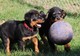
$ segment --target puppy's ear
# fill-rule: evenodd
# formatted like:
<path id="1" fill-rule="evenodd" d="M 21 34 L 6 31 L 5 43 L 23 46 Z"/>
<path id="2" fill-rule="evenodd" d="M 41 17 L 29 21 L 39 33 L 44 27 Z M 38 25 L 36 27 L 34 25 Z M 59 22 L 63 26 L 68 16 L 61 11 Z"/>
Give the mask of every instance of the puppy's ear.
<path id="1" fill-rule="evenodd" d="M 60 16 L 64 19 L 66 15 L 66 13 L 63 9 L 61 12 L 62 15 Z"/>
<path id="2" fill-rule="evenodd" d="M 42 11 L 40 11 L 40 16 L 44 18 L 45 19 L 46 18 L 46 14 Z"/>
<path id="3" fill-rule="evenodd" d="M 44 14 L 44 12 L 42 11 L 40 11 L 40 14 Z"/>

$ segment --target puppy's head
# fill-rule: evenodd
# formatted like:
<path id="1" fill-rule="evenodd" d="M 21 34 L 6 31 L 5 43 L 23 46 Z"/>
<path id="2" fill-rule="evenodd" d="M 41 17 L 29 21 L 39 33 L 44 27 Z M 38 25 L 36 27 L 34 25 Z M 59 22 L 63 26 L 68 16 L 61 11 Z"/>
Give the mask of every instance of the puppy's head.
<path id="1" fill-rule="evenodd" d="M 56 21 L 64 19 L 66 15 L 66 12 L 58 7 L 55 7 L 51 8 L 48 12 L 48 17 L 46 18 L 51 19 L 51 21 L 55 22 Z"/>
<path id="2" fill-rule="evenodd" d="M 37 27 L 41 27 L 40 23 L 43 23 L 44 21 L 42 15 L 41 17 L 41 13 L 36 10 L 30 10 L 30 11 L 26 13 L 24 17 L 25 21 L 28 21 L 32 27 L 36 26 Z"/>

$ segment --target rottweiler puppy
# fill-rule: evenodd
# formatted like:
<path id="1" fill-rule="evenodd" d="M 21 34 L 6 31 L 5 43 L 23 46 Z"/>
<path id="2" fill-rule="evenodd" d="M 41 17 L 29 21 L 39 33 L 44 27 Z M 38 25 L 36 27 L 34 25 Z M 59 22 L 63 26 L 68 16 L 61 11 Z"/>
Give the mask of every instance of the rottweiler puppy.
<path id="1" fill-rule="evenodd" d="M 45 22 L 44 21 L 40 13 L 41 12 L 39 12 L 36 10 L 30 10 L 29 12 L 25 13 L 24 18 L 26 20 L 20 21 L 15 20 L 7 21 L 1 25 L 0 26 L 0 37 L 2 40 L 2 44 L 3 42 L 4 48 L 5 50 L 8 55 L 10 54 L 10 48 L 11 48 L 13 43 L 18 43 L 19 44 L 19 48 L 23 50 L 24 50 L 25 44 L 23 43 L 27 40 L 32 40 L 33 43 L 35 47 L 33 48 L 35 48 L 35 52 L 39 53 L 37 52 L 39 52 L 38 45 L 37 32 L 39 30 L 36 30 L 40 27 L 42 27 L 38 24 Z"/>
<path id="2" fill-rule="evenodd" d="M 46 40 L 45 35 L 47 37 L 49 44 L 51 47 L 52 48 L 55 50 L 56 50 L 56 48 L 55 44 L 50 41 L 48 37 L 49 37 L 49 29 L 52 24 L 57 21 L 62 20 L 65 18 L 66 14 L 66 12 L 62 9 L 58 7 L 51 7 L 53 8 L 49 9 L 48 14 L 47 12 L 46 18 L 44 23 L 42 23 L 42 27 L 39 29 L 39 33 L 42 39 L 44 44 L 46 44 L 47 41 Z M 68 51 L 70 50 L 70 44 L 69 43 L 65 45 L 64 46 L 65 50 Z"/>

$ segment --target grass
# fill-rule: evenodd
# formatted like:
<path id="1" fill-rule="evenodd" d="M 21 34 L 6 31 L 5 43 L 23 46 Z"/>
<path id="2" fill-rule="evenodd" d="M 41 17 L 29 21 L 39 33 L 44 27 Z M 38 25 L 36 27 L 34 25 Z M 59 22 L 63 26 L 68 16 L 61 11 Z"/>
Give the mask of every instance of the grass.
<path id="1" fill-rule="evenodd" d="M 49 46 L 46 46 L 46 47 L 42 45 L 40 46 L 41 50 L 40 48 L 40 52 L 39 56 L 80 56 L 80 33 L 79 35 L 80 31 L 80 15 L 79 17 L 80 10 L 76 7 L 80 6 L 79 1 L 80 3 L 80 0 L 60 0 L 60 2 L 57 1 L 59 0 L 0 0 L 0 23 L 4 22 L 2 21 L 10 20 L 14 20 L 12 19 L 17 20 L 23 20 L 24 18 L 24 16 L 25 12 L 29 11 L 31 9 L 35 9 L 40 11 L 41 10 L 42 10 L 46 13 L 48 9 L 52 7 L 53 6 L 58 6 L 62 8 L 68 12 L 66 17 L 65 20 L 66 21 L 70 23 L 72 25 L 74 33 L 74 36 L 71 42 L 70 41 L 71 45 L 71 51 L 67 53 L 67 52 L 64 51 L 64 47 L 62 46 L 57 45 L 57 47 L 58 47 L 56 52 L 53 54 L 53 52 L 50 52 Z M 12 55 L 10 56 L 36 56 L 33 49 L 35 49 L 31 47 L 34 46 L 30 44 L 30 46 L 29 44 L 26 48 L 26 51 L 23 51 L 23 52 L 17 49 L 17 46 L 14 47 L 16 48 L 11 51 Z M 2 45 L 1 40 L 0 42 L 0 56 L 6 56 L 3 48 Z M 74 13 L 79 13 L 76 15 L 72 14 Z M 73 5 L 75 2 L 75 6 Z"/>

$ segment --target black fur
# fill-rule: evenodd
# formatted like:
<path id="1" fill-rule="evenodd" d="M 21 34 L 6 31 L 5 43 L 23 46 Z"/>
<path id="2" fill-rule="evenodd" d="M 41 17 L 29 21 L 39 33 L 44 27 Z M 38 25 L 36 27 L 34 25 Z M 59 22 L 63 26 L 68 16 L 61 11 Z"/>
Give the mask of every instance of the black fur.
<path id="1" fill-rule="evenodd" d="M 18 43 L 20 48 L 23 50 L 24 42 L 22 40 L 23 37 L 26 37 L 35 35 L 37 32 L 37 28 L 34 24 L 33 28 L 30 24 L 33 20 L 34 22 L 40 20 L 44 21 L 43 20 L 42 17 L 41 17 L 39 12 L 35 10 L 31 10 L 25 14 L 24 19 L 26 20 L 21 21 L 11 20 L 4 23 L 0 26 L 0 37 L 2 40 L 3 44 L 6 50 L 7 46 L 7 39 L 11 40 L 10 41 L 10 48 L 11 48 L 13 43 Z M 29 28 L 33 29 L 33 31 L 30 30 L 24 26 L 24 22 L 25 23 L 27 24 Z M 35 24 L 41 23 L 43 22 L 40 21 Z"/>
<path id="2" fill-rule="evenodd" d="M 50 46 L 54 49 L 56 48 L 54 44 L 55 43 L 51 43 L 53 42 L 49 39 L 49 29 L 52 24 L 57 21 L 60 20 L 64 19 L 66 15 L 65 11 L 61 9 L 58 7 L 53 7 L 50 9 L 49 10 L 46 16 L 48 17 L 46 18 L 44 23 L 42 23 L 42 27 L 39 29 L 39 33 L 44 43 L 45 44 L 46 44 L 46 40 L 45 35 L 47 38 Z"/>

